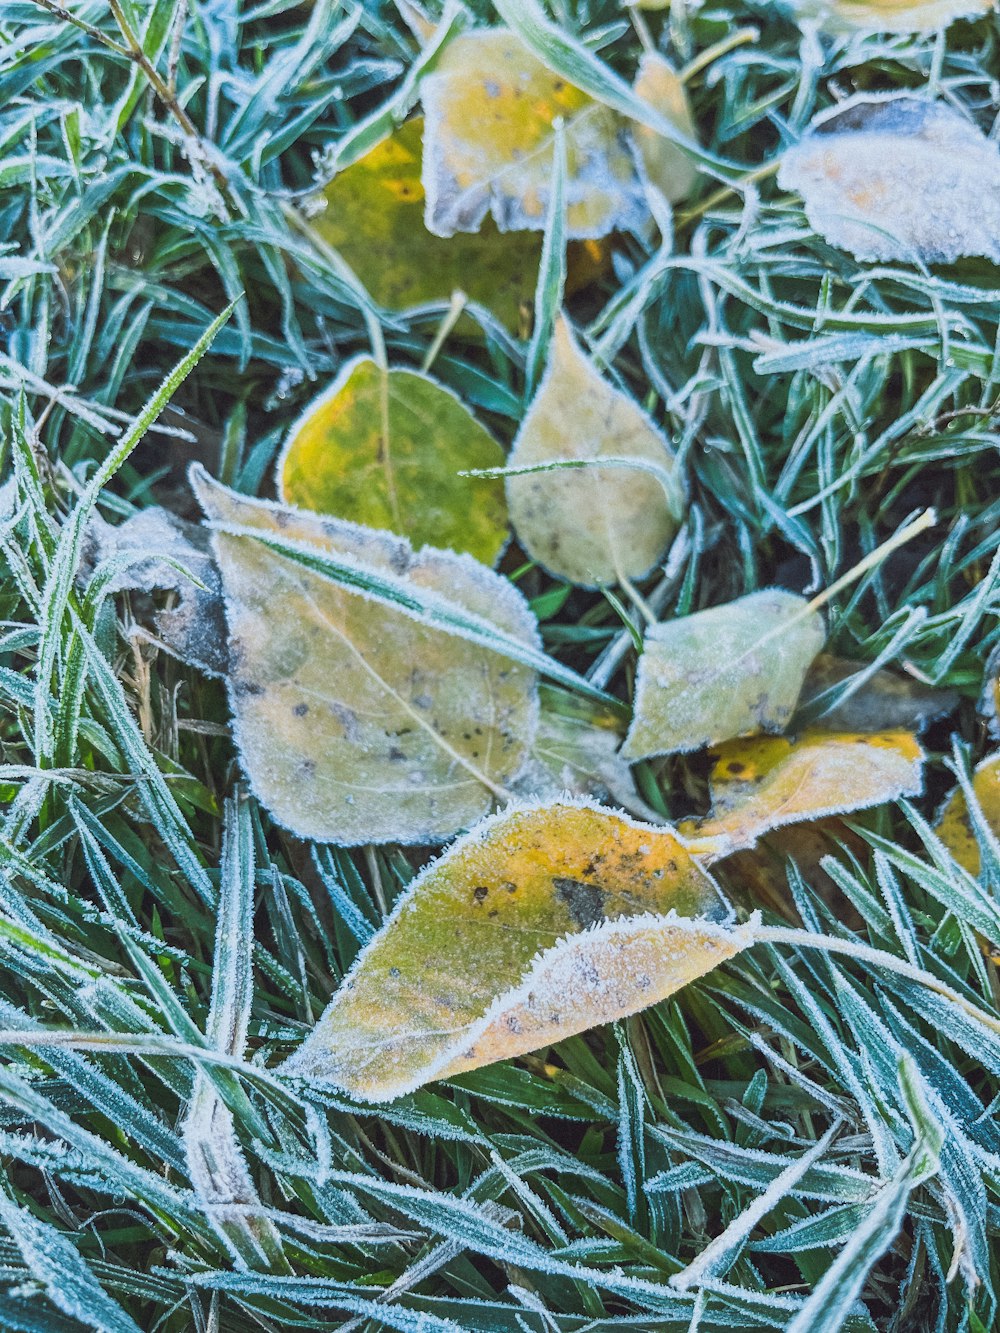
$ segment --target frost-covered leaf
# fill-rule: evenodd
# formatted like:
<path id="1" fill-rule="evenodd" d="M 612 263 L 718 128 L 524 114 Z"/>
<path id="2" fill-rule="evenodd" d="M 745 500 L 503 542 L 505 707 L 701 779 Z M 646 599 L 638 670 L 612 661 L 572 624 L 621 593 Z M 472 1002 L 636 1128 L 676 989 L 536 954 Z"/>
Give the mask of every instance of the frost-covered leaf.
<path id="1" fill-rule="evenodd" d="M 782 731 L 792 717 L 806 673 L 825 640 L 823 620 L 801 596 L 777 589 L 756 592 L 726 604 L 653 626 L 647 633 L 637 673 L 633 720 L 622 753 L 629 759 L 691 750 L 735 737 Z"/>
<path id="2" fill-rule="evenodd" d="M 502 467 L 505 456 L 500 446 L 453 392 L 420 371 L 380 367 L 371 357 L 361 356 L 347 363 L 329 389 L 312 402 L 291 430 L 277 466 L 278 494 L 284 503 L 399 533 L 418 546 L 426 544 L 463 551 L 490 565 L 496 560 L 507 538 L 507 516 L 503 485 L 499 480 L 471 479 L 461 471 Z"/>
<path id="3" fill-rule="evenodd" d="M 475 615 L 537 651 L 538 637 L 535 619 L 513 585 L 469 557 L 427 548 L 415 554 L 405 539 L 354 524 L 239 496 L 195 468 L 191 483 L 215 530 L 213 541 L 225 593 L 231 657 L 229 691 L 236 739 L 251 785 L 277 821 L 303 836 L 348 845 L 372 842 L 424 843 L 440 841 L 475 821 L 506 797 L 525 764 L 534 736 L 537 712 L 536 676 L 530 668 L 341 583 L 256 539 L 247 529 L 280 536 L 307 556 L 311 550 L 337 555 L 359 572 L 380 572 L 437 598 L 439 603 Z"/>
<path id="4" fill-rule="evenodd" d="M 781 188 L 801 194 L 810 226 L 832 244 L 847 250 L 860 259 L 934 263 L 978 255 L 1000 262 L 1000 151 L 965 118 L 947 106 L 907 93 L 884 96 L 860 94 L 817 116 L 800 142 L 783 156 L 778 178 Z"/>
<path id="5" fill-rule="evenodd" d="M 752 846 L 766 831 L 785 825 L 866 808 L 921 792 L 923 752 L 915 736 L 905 732 L 842 734 L 812 731 L 796 739 L 777 737 L 731 741 L 714 749 L 715 761 L 710 780 L 713 816 L 698 826 L 699 837 L 729 839 L 734 849 Z"/>
<path id="6" fill-rule="evenodd" d="M 825 32 L 838 33 L 864 32 L 869 33 L 928 33 L 942 30 L 959 18 L 976 18 L 995 9 L 994 0 L 791 0 L 791 7 L 797 19 L 817 23 Z"/>
<path id="7" fill-rule="evenodd" d="M 957 862 L 974 875 L 978 875 L 981 864 L 981 852 L 969 812 L 968 803 L 963 789 L 958 786 L 942 809 L 936 831 Z M 1000 754 L 992 754 L 978 764 L 972 776 L 972 788 L 986 824 L 1000 838 Z"/>
<path id="8" fill-rule="evenodd" d="M 931 687 L 911 677 L 881 668 L 826 711 L 813 715 L 815 724 L 827 730 L 845 731 L 923 730 L 927 725 L 951 712 L 959 702 L 956 691 Z M 850 688 L 850 682 L 864 671 L 864 664 L 821 652 L 812 664 L 803 685 L 799 703 L 801 709 L 821 708 L 824 696 L 833 703 L 833 696 L 826 693 L 841 687 Z"/>
<path id="9" fill-rule="evenodd" d="M 150 609 L 148 620 L 157 643 L 173 655 L 211 675 L 224 676 L 228 659 L 226 630 L 219 577 L 211 551 L 209 535 L 202 526 L 186 522 L 161 507 L 149 507 L 116 527 L 95 515 L 89 523 L 80 577 L 85 581 L 105 570 L 109 576 L 106 591 L 175 592 L 176 604 L 164 609 Z"/>
<path id="10" fill-rule="evenodd" d="M 423 118 L 412 119 L 335 177 L 318 198 L 322 208 L 311 217 L 311 227 L 331 246 L 340 253 L 379 304 L 396 310 L 428 302 L 447 302 L 456 288 L 487 308 L 512 332 L 520 331 L 532 302 L 541 253 L 541 235 L 531 232 L 500 232 L 491 218 L 485 218 L 478 233 L 443 238 L 428 231 L 424 222 L 425 195 L 421 178 Z M 567 255 L 567 292 L 575 292 L 601 274 L 610 262 L 610 251 L 594 241 L 570 243 Z"/>
<path id="11" fill-rule="evenodd" d="M 636 124 L 632 131 L 647 178 L 672 204 L 681 201 L 691 193 L 697 180 L 698 172 L 691 160 L 683 151 L 647 126 Z M 697 135 L 690 107 L 683 83 L 675 70 L 663 57 L 649 50 L 641 59 L 634 89 L 637 95 L 658 109 L 691 139 L 696 139 Z"/>
<path id="12" fill-rule="evenodd" d="M 641 815 L 646 811 L 636 791 L 630 765 L 620 756 L 621 726 L 619 716 L 597 702 L 543 685 L 540 690 L 540 709 L 538 727 L 527 768 L 515 785 L 517 794 L 541 800 L 554 800 L 564 793 L 609 801 Z"/>
<path id="13" fill-rule="evenodd" d="M 978 711 L 985 719 L 989 735 L 994 739 L 1000 739 L 1000 646 L 990 654 L 984 675 L 983 687 L 978 704 Z"/>
<path id="14" fill-rule="evenodd" d="M 671 449 L 662 434 L 633 400 L 604 380 L 580 348 L 564 316 L 555 322 L 546 372 L 519 431 L 508 461 L 511 468 L 540 466 L 566 460 L 593 460 L 605 457 L 639 464 L 613 467 L 581 466 L 507 476 L 506 484 L 510 516 L 519 541 L 530 556 L 555 575 L 584 586 L 596 586 L 644 576 L 665 552 L 685 507 L 682 483 Z"/>
<path id="15" fill-rule="evenodd" d="M 548 204 L 555 141 L 554 122 L 560 116 L 566 128 L 566 235 L 571 238 L 601 237 L 615 230 L 640 231 L 650 219 L 642 170 L 658 182 L 669 180 L 668 197 L 678 198 L 690 184 L 690 171 L 683 171 L 650 139 L 640 139 L 641 165 L 630 125 L 618 114 L 547 68 L 511 31 L 497 28 L 469 31 L 451 42 L 434 70 L 422 83 L 425 123 L 423 174 L 427 227 L 440 237 L 478 229 L 489 213 L 502 231 L 543 229 Z M 648 69 L 639 92 L 671 119 L 679 108 L 679 127 L 687 131 L 690 125 L 686 104 L 660 70 Z"/>
<path id="16" fill-rule="evenodd" d="M 362 952 L 309 1039 L 284 1068 L 287 1073 L 329 1080 L 368 1100 L 389 1100 L 429 1081 L 523 1053 L 655 1003 L 749 944 L 746 928 L 726 927 L 701 918 L 722 906 L 716 886 L 672 830 L 641 824 L 587 803 L 511 808 L 486 820 L 422 871 L 399 901 L 388 921 Z"/>

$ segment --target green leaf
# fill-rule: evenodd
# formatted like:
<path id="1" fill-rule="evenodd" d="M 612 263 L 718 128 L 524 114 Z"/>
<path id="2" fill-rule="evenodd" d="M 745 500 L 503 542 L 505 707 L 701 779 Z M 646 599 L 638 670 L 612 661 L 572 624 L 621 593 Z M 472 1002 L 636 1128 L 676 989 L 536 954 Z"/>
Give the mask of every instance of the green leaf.
<path id="1" fill-rule="evenodd" d="M 756 592 L 726 604 L 653 626 L 647 633 L 637 675 L 633 719 L 622 753 L 629 759 L 691 750 L 735 737 L 781 731 L 791 719 L 809 666 L 823 645 L 825 635 L 822 617 L 800 596 L 777 589 Z"/>
<path id="2" fill-rule="evenodd" d="M 604 380 L 581 349 L 565 317 L 559 317 L 554 327 L 547 370 L 516 438 L 506 471 L 508 506 L 518 540 L 528 554 L 556 576 L 590 587 L 644 576 L 661 557 L 674 534 L 684 507 L 683 484 L 671 450 L 660 431 L 633 400 Z M 615 466 L 600 466 L 605 455 Z"/>
<path id="3" fill-rule="evenodd" d="M 426 544 L 468 552 L 486 565 L 495 563 L 507 539 L 506 505 L 501 482 L 471 481 L 461 470 L 495 467 L 503 462 L 503 450 L 455 394 L 425 374 L 407 369 L 382 367 L 364 355 L 346 364 L 332 386 L 313 402 L 291 430 L 277 466 L 278 494 L 284 503 L 398 533 L 419 547 Z"/>

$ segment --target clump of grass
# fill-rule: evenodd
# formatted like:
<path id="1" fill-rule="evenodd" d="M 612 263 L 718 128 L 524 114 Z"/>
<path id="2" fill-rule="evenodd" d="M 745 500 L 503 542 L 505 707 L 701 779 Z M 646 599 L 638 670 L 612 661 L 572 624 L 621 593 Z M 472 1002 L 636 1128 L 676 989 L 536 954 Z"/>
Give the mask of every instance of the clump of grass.
<path id="1" fill-rule="evenodd" d="M 367 349 L 373 319 L 396 361 L 420 365 L 447 307 L 386 314 L 308 241 L 297 207 L 333 146 L 405 85 L 418 45 L 393 6 L 266 3 L 43 4 L 10 0 L 0 7 L 2 421 L 7 473 L 2 531 L 0 921 L 1 1324 L 13 1330 L 364 1329 L 509 1331 L 775 1328 L 989 1329 L 996 1318 L 1000 1052 L 997 1036 L 900 977 L 811 951 L 755 950 L 651 1011 L 534 1056 L 453 1079 L 376 1110 L 268 1072 L 309 1030 L 339 979 L 426 853 L 308 846 L 275 827 L 240 787 L 223 690 L 135 635 L 128 604 L 70 584 L 85 505 L 119 517 L 153 500 L 184 508 L 183 466 L 194 457 L 248 493 L 263 491 L 284 430 L 346 357 Z M 681 614 L 764 586 L 823 587 L 930 504 L 940 522 L 833 603 L 833 646 L 862 662 L 886 656 L 963 697 L 959 710 L 929 735 L 937 758 L 925 802 L 860 820 L 849 848 L 830 846 L 831 900 L 788 865 L 784 912 L 814 930 L 858 937 L 920 965 L 987 1010 L 997 1004 L 997 973 L 981 942 L 998 940 L 998 866 L 986 842 L 978 881 L 955 866 L 927 828 L 937 799 L 986 744 L 973 704 L 998 633 L 996 273 L 975 260 L 933 274 L 903 266 L 866 267 L 821 243 L 763 165 L 842 91 L 928 86 L 987 126 L 995 110 L 996 22 L 956 23 L 943 37 L 816 39 L 771 7 L 722 3 L 646 15 L 651 38 L 690 74 L 696 121 L 712 149 L 747 165 L 741 189 L 703 190 L 676 214 L 673 249 L 616 239 L 614 273 L 571 306 L 595 350 L 670 431 L 692 486 L 691 514 L 651 595 L 664 615 Z M 548 652 L 627 699 L 635 662 L 621 601 L 560 586 L 511 556 L 507 567 L 539 611 Z M 488 325 L 481 340 L 453 332 L 434 369 L 509 443 L 523 410 L 529 346 Z M 640 41 L 616 4 L 581 1 L 552 11 L 623 72 L 634 65 Z M 697 764 L 664 760 L 639 768 L 645 799 L 678 818 L 704 798 Z M 231 300 L 237 305 L 166 404 L 157 388 Z M 938 1174 L 922 1181 L 918 1150 L 942 1135 Z M 705 1252 L 695 1282 L 670 1281 Z"/>

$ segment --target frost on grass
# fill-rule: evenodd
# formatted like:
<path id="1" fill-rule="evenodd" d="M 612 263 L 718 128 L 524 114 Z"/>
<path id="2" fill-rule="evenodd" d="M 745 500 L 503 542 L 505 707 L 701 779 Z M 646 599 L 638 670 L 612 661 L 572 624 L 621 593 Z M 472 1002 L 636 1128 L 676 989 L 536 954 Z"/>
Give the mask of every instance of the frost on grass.
<path id="1" fill-rule="evenodd" d="M 453 40 L 421 88 L 425 113 L 423 172 L 427 229 L 440 236 L 476 231 L 490 214 L 501 232 L 544 229 L 553 169 L 556 118 L 562 117 L 567 135 L 566 233 L 569 238 L 598 238 L 616 230 L 640 232 L 651 219 L 644 186 L 647 175 L 671 198 L 679 198 L 690 188 L 691 174 L 644 135 L 637 142 L 627 121 L 546 67 L 512 32 L 497 28 L 470 31 Z M 668 86 L 662 70 L 648 68 L 638 91 L 672 118 L 676 109 L 685 130 L 690 123 L 683 92 Z"/>
<path id="2" fill-rule="evenodd" d="M 504 801 L 526 762 L 537 724 L 537 684 L 533 670 L 366 594 L 267 546 L 253 532 L 289 540 L 305 555 L 325 552 L 344 561 L 359 580 L 371 572 L 483 619 L 537 650 L 539 643 L 535 619 L 513 585 L 467 556 L 425 548 L 416 554 L 405 539 L 347 522 L 239 496 L 196 469 L 191 473 L 195 491 L 215 529 L 213 542 L 224 588 L 230 641 L 229 696 L 242 763 L 257 795 L 279 822 L 302 836 L 348 845 L 376 842 L 423 843 L 442 841 Z"/>
<path id="3" fill-rule="evenodd" d="M 967 119 L 943 104 L 906 93 L 884 96 L 859 94 L 816 117 L 799 144 L 784 154 L 778 176 L 780 187 L 801 194 L 810 226 L 832 244 L 847 250 L 860 259 L 933 263 L 952 262 L 964 256 L 983 256 L 1000 261 L 1000 152 Z"/>
<path id="4" fill-rule="evenodd" d="M 800 596 L 778 589 L 756 592 L 727 604 L 653 626 L 647 633 L 637 675 L 633 721 L 622 750 L 628 759 L 692 750 L 734 737 L 782 731 L 793 715 L 805 676 L 826 637 L 821 616 Z"/>
<path id="5" fill-rule="evenodd" d="M 522 1053 L 653 1004 L 743 947 L 740 934 L 701 918 L 723 907 L 717 887 L 672 830 L 648 826 L 590 804 L 563 802 L 509 809 L 488 819 L 422 871 L 358 959 L 308 1041 L 284 1068 L 287 1073 L 329 1080 L 369 1100 L 390 1100 L 428 1081 Z"/>
<path id="6" fill-rule="evenodd" d="M 818 24 L 824 31 L 834 33 L 929 33 L 942 30 L 958 19 L 979 17 L 995 9 L 995 0 L 790 0 L 790 6 L 798 20 Z"/>
<path id="7" fill-rule="evenodd" d="M 155 641 L 173 655 L 211 675 L 224 676 L 228 661 L 226 629 L 219 576 L 210 547 L 209 533 L 199 525 L 187 523 L 163 508 L 149 507 L 116 527 L 95 515 L 89 525 L 80 575 L 83 582 L 104 571 L 111 575 L 106 589 L 111 592 L 130 590 L 148 594 L 171 592 L 177 595 L 174 605 L 161 609 L 148 608 L 148 619 Z"/>
<path id="8" fill-rule="evenodd" d="M 906 732 L 841 734 L 813 731 L 794 739 L 779 737 L 731 741 L 715 748 L 715 761 L 710 779 L 712 817 L 698 826 L 698 836 L 725 839 L 733 850 L 752 846 L 764 833 L 781 826 L 854 811 L 921 793 L 924 754 L 915 736 Z"/>
<path id="9" fill-rule="evenodd" d="M 453 392 L 426 375 L 411 369 L 380 367 L 371 357 L 361 356 L 347 363 L 330 388 L 310 405 L 290 432 L 277 466 L 278 491 L 283 502 L 388 530 L 409 538 L 417 547 L 426 543 L 467 552 L 488 565 L 495 562 L 507 540 L 507 512 L 502 481 L 462 476 L 463 470 L 496 468 L 505 462 L 502 448 Z"/>
<path id="10" fill-rule="evenodd" d="M 519 431 L 508 460 L 510 468 L 531 467 L 569 460 L 592 461 L 605 457 L 636 462 L 638 466 L 558 468 L 506 477 L 508 508 L 519 542 L 530 555 L 553 574 L 576 584 L 591 587 L 644 576 L 662 555 L 675 532 L 684 508 L 683 486 L 671 449 L 660 431 L 633 400 L 604 380 L 580 347 L 565 317 L 560 316 L 555 325 L 545 374 Z"/>

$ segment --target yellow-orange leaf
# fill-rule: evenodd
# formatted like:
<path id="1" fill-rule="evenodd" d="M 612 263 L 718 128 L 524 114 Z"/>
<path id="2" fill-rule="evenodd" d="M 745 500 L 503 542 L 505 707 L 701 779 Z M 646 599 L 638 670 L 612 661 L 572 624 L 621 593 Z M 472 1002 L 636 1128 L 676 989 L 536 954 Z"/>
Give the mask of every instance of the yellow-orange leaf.
<path id="1" fill-rule="evenodd" d="M 307 1042 L 284 1068 L 290 1073 L 333 1081 L 357 1096 L 377 1101 L 394 1098 L 426 1082 L 526 1052 L 655 1003 L 750 943 L 748 931 L 699 918 L 721 907 L 717 887 L 671 829 L 646 826 L 590 804 L 561 802 L 546 806 L 513 808 L 486 820 L 417 876 L 379 933 L 364 950 Z"/>
<path id="2" fill-rule="evenodd" d="M 766 831 L 787 824 L 850 812 L 921 792 L 923 752 L 914 734 L 900 732 L 840 734 L 814 731 L 795 739 L 778 737 L 733 741 L 714 748 L 715 762 L 710 779 L 713 815 L 696 828 L 700 837 L 728 839 L 733 849 L 752 846 Z"/>
<path id="3" fill-rule="evenodd" d="M 940 816 L 936 831 L 958 863 L 975 875 L 979 875 L 981 860 L 980 849 L 969 814 L 968 804 L 962 788 L 958 787 L 949 799 Z M 976 768 L 972 777 L 972 785 L 975 796 L 986 823 L 996 836 L 1000 838 L 1000 753 L 987 756 Z"/>

